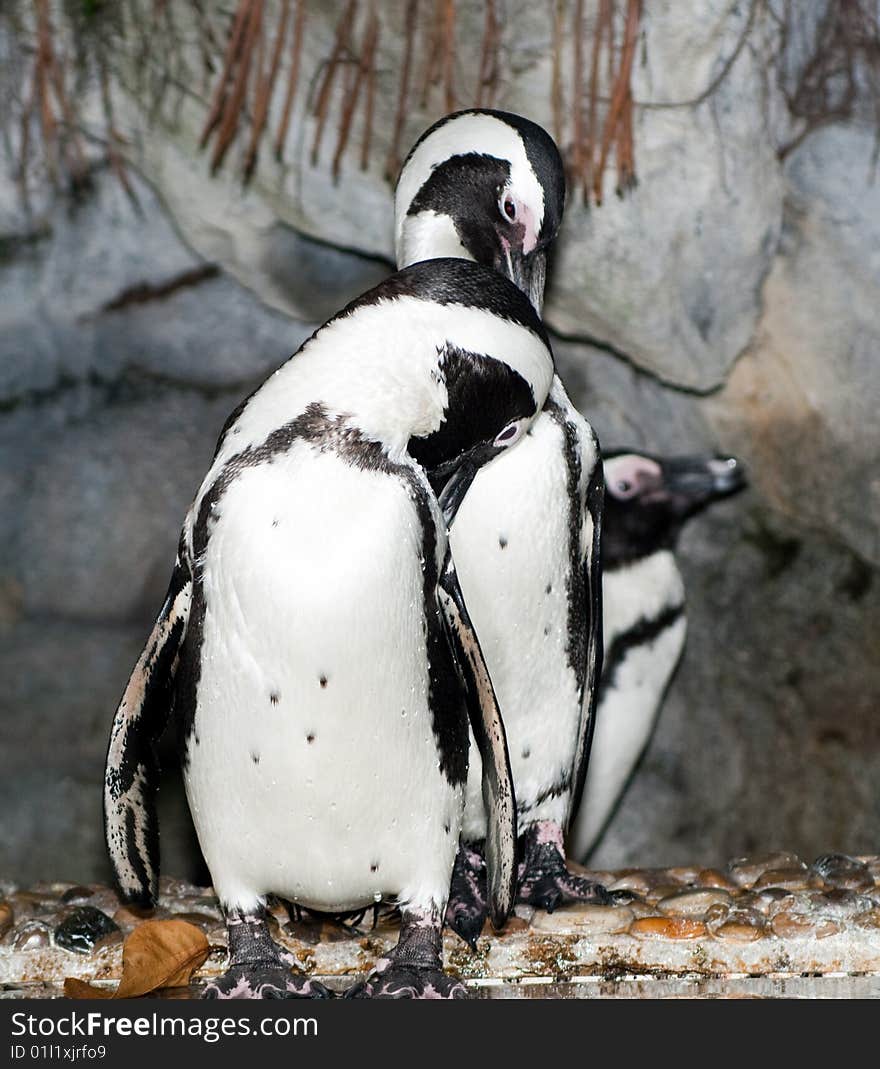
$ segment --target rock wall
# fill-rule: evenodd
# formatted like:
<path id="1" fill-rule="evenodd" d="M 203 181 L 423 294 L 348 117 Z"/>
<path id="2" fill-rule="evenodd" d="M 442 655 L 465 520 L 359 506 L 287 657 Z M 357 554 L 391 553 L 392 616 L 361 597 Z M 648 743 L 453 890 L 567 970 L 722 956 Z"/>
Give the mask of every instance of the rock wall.
<path id="1" fill-rule="evenodd" d="M 718 863 L 731 856 L 784 846 L 802 855 L 876 852 L 880 823 L 880 489 L 877 418 L 880 407 L 880 189 L 872 177 L 873 130 L 858 121 L 826 125 L 780 161 L 776 149 L 793 127 L 766 68 L 775 25 L 747 4 L 680 1 L 648 5 L 634 80 L 637 188 L 619 199 L 611 171 L 601 208 L 571 197 L 546 306 L 561 374 L 605 444 L 668 451 L 733 451 L 749 466 L 751 489 L 692 522 L 680 545 L 689 598 L 689 642 L 649 751 L 593 863 L 600 866 Z M 388 270 L 392 196 L 381 167 L 389 143 L 402 30 L 392 6 L 380 50 L 374 161 L 362 172 L 351 155 L 336 184 L 329 179 L 330 139 L 313 167 L 308 156 L 315 124 L 298 98 L 284 162 L 266 156 L 247 190 L 232 165 L 214 177 L 197 143 L 209 91 L 196 89 L 151 117 L 121 54 L 118 120 L 127 137 L 135 204 L 110 169 L 95 164 L 89 185 L 74 198 L 42 188 L 26 208 L 18 194 L 14 137 L 0 148 L 0 675 L 0 869 L 20 880 L 105 878 L 100 819 L 101 768 L 112 711 L 164 593 L 181 521 L 228 411 L 322 320 Z M 550 124 L 551 34 L 538 6 L 508 0 L 498 104 Z M 162 796 L 165 870 L 201 878 L 168 743 L 168 785 Z M 320 5 L 304 55 L 316 66 L 330 45 L 340 3 Z M 406 118 L 404 145 L 445 109 L 436 93 Z M 482 5 L 459 3 L 459 18 L 477 23 Z"/>

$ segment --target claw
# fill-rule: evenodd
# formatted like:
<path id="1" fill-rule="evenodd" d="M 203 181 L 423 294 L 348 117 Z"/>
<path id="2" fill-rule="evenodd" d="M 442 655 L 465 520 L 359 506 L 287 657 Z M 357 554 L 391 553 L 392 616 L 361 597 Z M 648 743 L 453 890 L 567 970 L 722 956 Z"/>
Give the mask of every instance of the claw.
<path id="1" fill-rule="evenodd" d="M 278 962 L 267 960 L 233 965 L 220 977 L 206 985 L 202 997 L 206 999 L 293 999 L 297 998 L 318 999 L 334 997 L 333 993 L 323 985 L 307 977 L 297 976 Z"/>
<path id="2" fill-rule="evenodd" d="M 379 998 L 385 999 L 468 999 L 467 988 L 459 981 L 447 976 L 440 968 L 427 968 L 396 963 L 389 961 L 386 968 L 381 971 L 376 970 L 363 981 L 346 991 L 343 997 L 349 999 Z"/>

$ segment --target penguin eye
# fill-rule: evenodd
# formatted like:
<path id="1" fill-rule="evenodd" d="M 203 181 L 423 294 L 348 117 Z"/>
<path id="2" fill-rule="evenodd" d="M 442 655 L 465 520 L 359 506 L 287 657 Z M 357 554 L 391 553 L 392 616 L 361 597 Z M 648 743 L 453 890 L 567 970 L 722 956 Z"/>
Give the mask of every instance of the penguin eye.
<path id="1" fill-rule="evenodd" d="M 608 483 L 608 488 L 615 497 L 621 500 L 626 500 L 635 497 L 638 489 L 635 483 L 628 479 L 624 478 L 614 479 Z"/>
<path id="2" fill-rule="evenodd" d="M 522 428 L 521 422 L 515 422 L 510 424 L 501 431 L 496 437 L 494 441 L 494 445 L 502 445 L 507 446 L 513 443 L 517 439 Z"/>
<path id="3" fill-rule="evenodd" d="M 515 201 L 509 194 L 505 194 L 500 202 L 499 206 L 503 215 L 511 222 L 516 220 L 517 210 L 517 206 Z"/>

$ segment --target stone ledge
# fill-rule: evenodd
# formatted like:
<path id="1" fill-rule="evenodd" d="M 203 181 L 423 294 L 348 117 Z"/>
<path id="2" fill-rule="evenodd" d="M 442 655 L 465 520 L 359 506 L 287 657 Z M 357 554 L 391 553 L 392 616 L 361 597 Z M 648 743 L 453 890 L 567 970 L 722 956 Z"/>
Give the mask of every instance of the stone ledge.
<path id="1" fill-rule="evenodd" d="M 550 915 L 521 905 L 503 933 L 484 931 L 475 954 L 451 933 L 445 935 L 446 970 L 466 980 L 476 997 L 880 997 L 880 857 L 824 856 L 808 867 L 791 853 L 730 862 L 723 870 L 694 867 L 590 873 L 631 901 L 612 906 L 567 906 Z M 0 983 L 6 997 L 57 997 L 66 976 L 111 984 L 121 973 L 121 939 L 143 919 L 105 886 L 51 883 L 20 890 L 7 883 L 0 907 Z M 271 908 L 273 935 L 296 954 L 305 969 L 339 991 L 348 986 L 396 942 L 397 928 L 393 912 L 346 925 L 304 913 L 292 917 L 280 902 Z M 177 997 L 198 994 L 198 982 L 218 973 L 224 965 L 226 934 L 212 890 L 165 878 L 156 917 L 179 917 L 203 928 L 213 949 L 190 991 L 177 992 Z M 89 953 L 64 948 L 64 944 L 91 947 Z"/>

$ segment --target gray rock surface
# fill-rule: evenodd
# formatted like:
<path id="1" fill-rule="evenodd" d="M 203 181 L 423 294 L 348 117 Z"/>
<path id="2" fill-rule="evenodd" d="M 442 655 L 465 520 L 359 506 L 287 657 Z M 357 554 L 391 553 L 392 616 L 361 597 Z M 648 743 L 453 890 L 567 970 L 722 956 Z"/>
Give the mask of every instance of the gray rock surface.
<path id="1" fill-rule="evenodd" d="M 546 311 L 548 322 L 564 334 L 599 339 L 671 383 L 703 391 L 717 386 L 752 335 L 760 309 L 760 287 L 771 263 L 780 230 L 783 185 L 772 142 L 765 134 L 766 74 L 751 49 L 736 50 L 746 27 L 748 6 L 729 0 L 680 0 L 650 7 L 645 16 L 633 92 L 647 106 L 636 111 L 639 186 L 623 200 L 614 195 L 614 167 L 607 170 L 604 207 L 590 210 L 577 195 L 571 196 Z M 208 260 L 216 260 L 269 303 L 293 315 L 304 315 L 303 292 L 277 273 L 278 218 L 321 241 L 391 260 L 392 191 L 382 173 L 394 118 L 394 106 L 376 109 L 371 166 L 362 171 L 355 163 L 357 145 L 344 158 L 340 183 L 329 178 L 336 137 L 337 97 L 316 164 L 310 156 L 317 122 L 306 110 L 296 111 L 283 164 L 264 151 L 263 165 L 248 188 L 242 189 L 236 157 L 208 184 L 208 158 L 197 147 L 208 105 L 196 92 L 182 98 L 161 123 L 145 130 L 140 108 L 148 101 L 132 81 L 125 114 L 139 132 L 131 150 L 139 166 L 156 185 L 187 241 Z M 508 4 L 506 26 L 518 28 L 503 38 L 504 71 L 496 106 L 526 114 L 551 128 L 551 19 L 548 8 L 518 0 Z M 467 72 L 476 68 L 484 18 L 483 4 L 458 4 L 458 92 L 461 106 L 470 102 Z M 303 78 L 309 82 L 332 47 L 332 32 L 341 4 L 310 8 Z M 388 31 L 380 37 L 378 99 L 395 102 L 402 43 L 392 9 L 384 13 Z M 431 96 L 427 106 L 409 108 L 403 144 L 408 144 L 445 109 Z M 735 54 L 737 59 L 711 99 L 695 109 L 685 105 L 701 95 Z M 566 107 L 573 107 L 569 56 L 562 64 Z M 593 25 L 595 5 L 588 5 L 587 27 Z M 272 107 L 280 109 L 282 93 L 276 93 Z"/>

